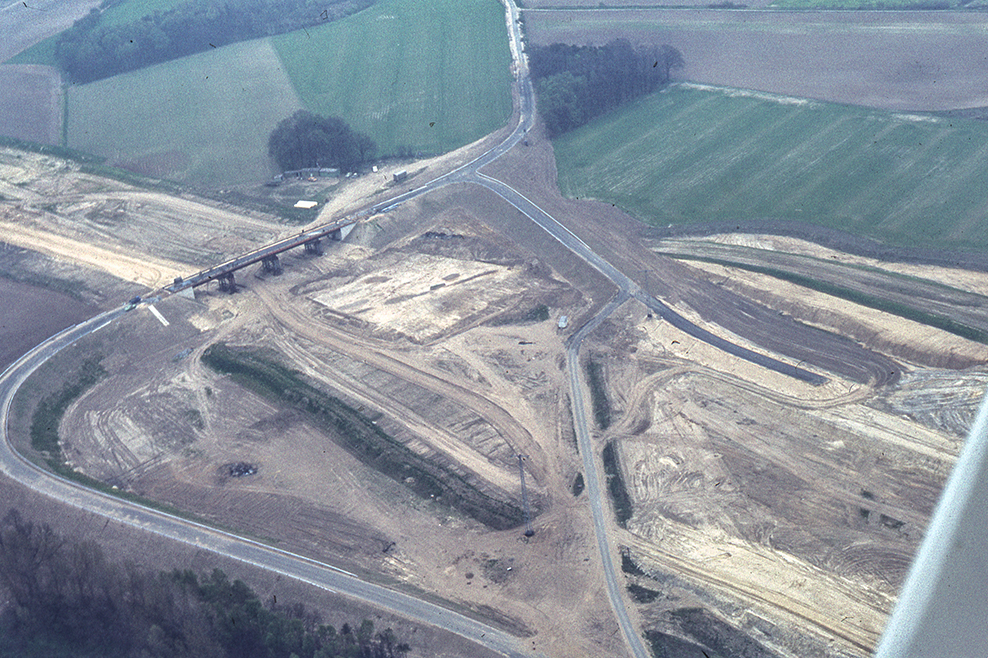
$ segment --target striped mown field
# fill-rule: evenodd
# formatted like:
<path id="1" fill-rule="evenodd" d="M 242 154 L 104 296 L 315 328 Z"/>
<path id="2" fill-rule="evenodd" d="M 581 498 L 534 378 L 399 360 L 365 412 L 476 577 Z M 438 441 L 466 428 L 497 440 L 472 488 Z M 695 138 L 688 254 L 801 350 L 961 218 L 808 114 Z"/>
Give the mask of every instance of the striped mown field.
<path id="1" fill-rule="evenodd" d="M 496 0 L 380 0 L 371 7 L 345 19 L 315 28 L 274 37 L 273 42 L 306 108 L 321 114 L 342 117 L 356 129 L 369 134 L 378 144 L 380 153 L 389 154 L 404 146 L 423 153 L 442 153 L 473 141 L 503 126 L 511 115 L 510 58 L 503 6 Z"/>
<path id="2" fill-rule="evenodd" d="M 894 113 L 732 89 L 683 84 L 664 90 L 556 140 L 555 149 L 561 190 L 568 196 L 613 202 L 643 221 L 656 225 L 765 220 L 800 221 L 846 231 L 898 245 L 984 249 L 988 244 L 988 124 L 929 115 Z"/>

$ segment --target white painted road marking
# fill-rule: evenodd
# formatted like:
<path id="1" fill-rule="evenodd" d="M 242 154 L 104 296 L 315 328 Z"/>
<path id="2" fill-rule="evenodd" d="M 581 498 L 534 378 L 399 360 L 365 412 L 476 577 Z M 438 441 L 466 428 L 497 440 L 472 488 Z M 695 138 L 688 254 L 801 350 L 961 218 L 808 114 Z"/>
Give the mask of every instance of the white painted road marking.
<path id="1" fill-rule="evenodd" d="M 152 314 L 160 321 L 163 326 L 168 327 L 169 323 L 162 314 L 158 311 L 154 305 L 147 305 Z"/>

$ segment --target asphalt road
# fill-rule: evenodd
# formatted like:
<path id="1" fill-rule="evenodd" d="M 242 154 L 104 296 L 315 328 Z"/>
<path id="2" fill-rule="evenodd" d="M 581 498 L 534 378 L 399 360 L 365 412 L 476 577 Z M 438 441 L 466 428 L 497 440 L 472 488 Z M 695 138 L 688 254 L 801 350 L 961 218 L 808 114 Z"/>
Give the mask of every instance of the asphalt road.
<path id="1" fill-rule="evenodd" d="M 607 533 L 609 507 L 606 502 L 606 495 L 601 492 L 602 485 L 597 468 L 594 449 L 589 429 L 580 373 L 579 353 L 582 342 L 603 320 L 628 299 L 627 293 L 622 291 L 603 308 L 598 314 L 571 336 L 566 345 L 566 356 L 569 379 L 574 426 L 585 473 L 585 482 L 592 513 L 595 534 L 602 561 L 608 595 L 618 623 L 624 633 L 626 642 L 634 658 L 646 658 L 650 656 L 627 612 L 614 563 L 615 552 L 610 544 Z"/>
<path id="2" fill-rule="evenodd" d="M 3 436 L 0 446 L 0 473 L 50 497 L 57 502 L 92 512 L 126 525 L 306 582 L 326 590 L 347 595 L 414 620 L 446 629 L 507 656 L 514 657 L 531 654 L 522 650 L 520 640 L 514 636 L 442 607 L 384 587 L 363 581 L 349 573 L 325 564 L 203 525 L 92 490 L 40 468 L 17 453 L 11 444 L 8 429 L 12 402 L 19 388 L 34 371 L 60 351 L 83 337 L 101 329 L 125 313 L 121 308 L 102 314 L 59 333 L 27 353 L 0 375 L 0 426 Z"/>

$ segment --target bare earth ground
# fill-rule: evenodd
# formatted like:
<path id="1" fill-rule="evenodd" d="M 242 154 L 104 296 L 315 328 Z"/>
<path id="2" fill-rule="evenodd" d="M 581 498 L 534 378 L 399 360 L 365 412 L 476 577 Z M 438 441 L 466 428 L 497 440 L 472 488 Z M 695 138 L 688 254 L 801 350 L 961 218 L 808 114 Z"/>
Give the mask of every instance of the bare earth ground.
<path id="1" fill-rule="evenodd" d="M 61 330 L 95 314 L 95 308 L 67 295 L 51 291 L 41 287 L 18 283 L 7 279 L 0 279 L 0 304 L 6 310 L 0 322 L 0 371 L 43 340 Z"/>
<path id="2" fill-rule="evenodd" d="M 988 106 L 988 96 L 983 81 L 988 73 L 988 53 L 985 36 L 988 20 L 982 13 L 918 12 L 780 12 L 641 9 L 637 10 L 557 11 L 525 11 L 526 34 L 532 46 L 556 42 L 602 44 L 616 38 L 627 38 L 633 43 L 670 44 L 681 51 L 687 66 L 678 75 L 685 80 L 851 104 L 899 110 L 945 110 Z"/>
<path id="3" fill-rule="evenodd" d="M 0 65 L 0 131 L 0 135 L 46 144 L 59 144 L 61 140 L 62 123 L 61 82 L 59 72 L 52 67 L 36 65 Z"/>
<path id="4" fill-rule="evenodd" d="M 196 301 L 169 297 L 158 304 L 167 328 L 142 306 L 75 354 L 104 354 L 107 377 L 68 411 L 62 428 L 65 454 L 78 469 L 196 514 L 399 586 L 423 590 L 525 636 L 545 655 L 618 655 L 624 650 L 606 598 L 585 500 L 571 493 L 579 462 L 573 441 L 563 357 L 564 338 L 611 297 L 614 288 L 491 192 L 457 184 L 360 223 L 347 242 L 330 245 L 322 258 L 285 254 L 280 278 L 243 270 L 236 296 L 200 289 Z M 639 240 L 644 229 L 609 205 L 565 200 L 555 191 L 551 147 L 536 132 L 492 168 L 675 308 L 739 342 L 813 368 L 830 378 L 824 387 L 797 383 L 694 341 L 628 302 L 592 336 L 584 349 L 603 365 L 613 423 L 596 441 L 614 440 L 634 511 L 626 529 L 612 528 L 638 570 L 627 581 L 661 595 L 632 609 L 646 628 L 704 643 L 703 633 L 683 622 L 684 609 L 698 607 L 733 631 L 783 656 L 864 656 L 872 649 L 956 452 L 965 421 L 988 377 L 979 346 L 897 318 L 787 288 L 775 281 L 661 258 Z M 151 286 L 266 241 L 285 230 L 277 221 L 90 177 L 53 158 L 4 151 L 3 218 L 12 235 L 27 245 Z M 216 341 L 270 351 L 367 416 L 415 452 L 448 466 L 494 497 L 518 503 L 517 453 L 524 453 L 537 533 L 526 543 L 519 530 L 497 531 L 425 499 L 358 462 L 293 407 L 273 405 L 203 366 L 198 355 Z M 967 366 L 960 372 L 924 365 L 934 346 L 952 350 Z M 771 247 L 825 258 L 835 255 L 807 242 L 778 240 Z M 357 204 L 384 186 L 364 176 L 350 198 Z M 957 403 L 957 414 L 938 411 L 932 386 Z M 954 273 L 927 266 L 922 277 L 948 282 Z M 230 463 L 255 464 L 254 475 L 232 477 Z M 967 273 L 964 285 L 977 292 L 984 275 Z M 526 319 L 543 304 L 549 319 Z M 569 315 L 569 329 L 558 331 L 555 319 Z M 743 240 L 719 235 L 717 245 Z"/>
<path id="5" fill-rule="evenodd" d="M 613 288 L 487 191 L 452 186 L 369 222 L 319 260 L 288 254 L 282 278 L 242 274 L 237 296 L 202 290 L 196 302 L 172 297 L 159 303 L 167 328 L 142 307 L 75 354 L 102 353 L 112 374 L 70 409 L 62 429 L 67 457 L 85 471 L 308 555 L 318 556 L 401 587 L 422 589 L 524 635 L 545 655 L 620 655 L 624 649 L 606 599 L 585 500 L 570 491 L 580 461 L 574 448 L 562 358 L 565 336 L 612 295 Z M 981 345 L 741 271 L 688 265 L 660 257 L 639 242 L 642 228 L 608 205 L 563 200 L 556 191 L 551 148 L 536 135 L 492 168 L 662 298 L 716 332 L 823 372 L 831 379 L 821 388 L 798 384 L 696 342 L 628 302 L 583 348 L 603 364 L 613 423 L 596 441 L 615 440 L 634 512 L 626 527 L 611 529 L 635 566 L 626 581 L 659 593 L 654 600 L 631 607 L 645 627 L 701 643 L 710 638 L 684 622 L 683 609 L 698 607 L 738 635 L 784 656 L 865 656 L 874 645 L 988 375 Z M 151 288 L 291 231 L 271 217 L 141 190 L 86 174 L 52 157 L 0 152 L 0 229 L 5 241 L 51 255 L 55 274 L 95 267 L 117 279 L 83 295 L 101 305 L 124 300 L 125 280 Z M 452 466 L 493 495 L 518 500 L 516 452 L 523 451 L 537 514 L 535 538 L 524 543 L 518 530 L 498 532 L 424 499 L 357 462 L 291 407 L 276 407 L 202 366 L 197 356 L 215 341 L 273 349 L 318 384 L 367 414 L 415 451 Z M 786 93 L 809 73 L 798 67 L 817 48 L 839 49 L 821 26 L 793 23 L 794 38 L 780 45 L 738 26 L 735 51 L 685 19 L 677 29 L 726 67 L 736 53 L 750 82 L 717 82 Z M 154 568 L 175 565 L 207 570 L 218 563 L 235 576 L 247 570 L 51 504 L 15 485 L 3 484 L 4 500 Z M 985 103 L 950 58 L 978 25 L 944 29 L 942 78 L 926 70 L 933 56 L 922 49 L 919 68 L 898 74 L 884 67 L 880 47 L 852 52 L 876 63 L 843 93 L 864 104 L 867 84 L 890 85 L 871 102 L 930 103 L 935 78 L 960 91 L 942 95 L 953 108 Z M 396 189 L 385 171 L 340 190 L 325 214 L 338 213 Z M 870 263 L 981 293 L 985 275 L 940 268 Z M 422 655 L 483 655 L 435 634 L 422 643 Z M 796 75 L 776 68 L 762 88 L 749 73 L 767 51 L 762 67 L 793 57 Z M 772 248 L 826 258 L 836 255 L 807 242 L 776 240 Z M 302 592 L 300 587 L 252 573 L 259 593 Z M 258 466 L 256 475 L 232 478 L 227 465 L 242 460 Z M 942 349 L 956 356 L 959 372 L 930 363 Z M 550 314 L 545 322 L 520 319 L 543 303 Z M 799 39 L 809 43 L 803 60 L 789 53 Z M 847 71 L 814 78 L 821 89 Z M 557 332 L 555 318 L 570 315 L 569 330 Z M 325 608 L 339 601 L 309 592 Z M 409 187 L 424 165 L 410 165 Z M 33 384 L 35 396 L 58 385 Z M 750 238 L 718 236 L 725 245 Z M 31 405 L 20 409 L 23 429 Z"/>
<path id="6" fill-rule="evenodd" d="M 478 610 L 516 632 L 533 633 L 533 647 L 547 655 L 584 654 L 601 645 L 618 652 L 601 585 L 588 518 L 570 511 L 576 504 L 569 492 L 577 456 L 561 435 L 562 341 L 553 321 L 559 313 L 578 315 L 590 303 L 526 249 L 507 248 L 486 224 L 508 208 L 485 208 L 468 197 L 437 214 L 429 202 L 366 223 L 357 244 L 343 244 L 318 260 L 285 257 L 286 274 L 276 279 L 240 278 L 246 289 L 234 296 L 207 293 L 197 303 L 176 299 L 159 304 L 170 324 L 167 329 L 141 310 L 130 316 L 118 332 L 100 338 L 116 346 L 103 364 L 115 374 L 85 397 L 66 417 L 67 456 L 85 471 L 261 536 L 277 538 L 282 545 L 433 592 L 467 609 Z M 291 409 L 277 409 L 203 367 L 196 357 L 215 340 L 274 349 L 317 382 L 376 418 L 379 425 L 415 450 L 452 464 L 496 496 L 520 499 L 516 453 L 525 453 L 530 495 L 539 514 L 535 539 L 521 543 L 521 530 L 497 532 L 420 499 L 348 456 Z M 379 314 L 379 309 L 400 305 L 414 293 L 418 315 L 400 325 Z M 258 475 L 231 479 L 223 466 L 240 460 L 258 465 Z M 511 320 L 542 304 L 550 306 L 551 320 L 525 324 Z M 367 247 L 389 232 L 394 238 L 375 251 Z M 491 323 L 499 315 L 511 324 Z"/>

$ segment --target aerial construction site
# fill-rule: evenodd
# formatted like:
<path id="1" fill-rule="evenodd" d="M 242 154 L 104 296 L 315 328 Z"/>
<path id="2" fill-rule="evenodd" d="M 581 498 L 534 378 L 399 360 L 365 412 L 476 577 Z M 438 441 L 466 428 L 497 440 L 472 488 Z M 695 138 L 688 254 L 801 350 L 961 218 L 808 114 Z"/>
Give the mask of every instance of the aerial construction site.
<path id="1" fill-rule="evenodd" d="M 614 203 L 561 193 L 554 146 L 536 116 L 515 4 L 505 6 L 511 54 L 513 117 L 496 132 L 438 157 L 394 157 L 352 177 L 230 184 L 218 192 L 90 167 L 71 152 L 0 146 L 0 267 L 0 293 L 24 311 L 2 328 L 3 364 L 19 363 L 1 380 L 6 441 L 28 461 L 5 457 L 3 486 L 13 500 L 149 569 L 187 558 L 199 567 L 227 558 L 248 576 L 266 571 L 269 594 L 289 586 L 316 606 L 352 606 L 421 639 L 409 655 L 864 657 L 875 647 L 988 381 L 988 269 L 979 255 L 913 250 L 831 230 L 731 222 L 685 227 L 643 224 Z M 57 396 L 67 401 L 53 420 L 56 441 L 45 448 L 31 438 Z M 305 220 L 270 209 L 295 198 L 319 198 Z M 578 29 L 533 11 L 535 36 Z M 328 586 L 307 571 L 344 573 L 349 584 Z M 685 85 L 668 93 L 715 93 Z M 222 540 L 254 554 L 216 548 Z"/>

